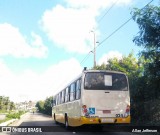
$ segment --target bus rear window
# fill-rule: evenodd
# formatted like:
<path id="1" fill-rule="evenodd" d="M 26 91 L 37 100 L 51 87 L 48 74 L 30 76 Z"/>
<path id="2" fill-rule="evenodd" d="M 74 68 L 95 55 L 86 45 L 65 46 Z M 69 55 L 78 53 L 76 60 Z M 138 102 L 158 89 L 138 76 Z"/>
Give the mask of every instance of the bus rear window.
<path id="1" fill-rule="evenodd" d="M 91 90 L 127 90 L 128 88 L 127 80 L 125 75 L 123 74 L 115 73 L 99 72 L 88 72 L 87 74 L 86 72 L 84 83 L 84 89 Z"/>

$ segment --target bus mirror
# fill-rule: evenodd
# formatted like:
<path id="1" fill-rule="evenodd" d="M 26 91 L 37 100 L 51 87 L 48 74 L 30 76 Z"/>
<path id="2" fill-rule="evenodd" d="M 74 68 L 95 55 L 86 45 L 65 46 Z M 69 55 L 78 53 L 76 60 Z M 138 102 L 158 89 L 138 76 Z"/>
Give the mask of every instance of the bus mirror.
<path id="1" fill-rule="evenodd" d="M 87 69 L 87 67 L 83 67 L 85 68 L 82 70 L 86 71 Z"/>

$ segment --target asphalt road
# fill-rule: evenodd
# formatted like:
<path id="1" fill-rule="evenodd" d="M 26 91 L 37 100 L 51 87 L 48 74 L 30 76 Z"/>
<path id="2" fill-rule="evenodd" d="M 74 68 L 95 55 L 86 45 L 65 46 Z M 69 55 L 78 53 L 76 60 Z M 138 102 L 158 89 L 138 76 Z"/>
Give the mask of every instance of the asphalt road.
<path id="1" fill-rule="evenodd" d="M 38 133 L 36 133 L 26 132 L 28 133 L 16 132 L 16 130 L 17 129 L 12 129 L 12 131 L 15 131 L 15 132 L 9 133 L 10 132 L 2 133 L 0 134 L 5 135 L 31 135 L 51 135 L 74 135 L 72 134 L 79 135 L 113 135 L 133 135 L 133 133 L 121 132 L 103 132 L 103 129 L 99 129 L 95 127 L 85 127 L 80 128 L 80 131 L 75 128 L 69 129 L 71 130 L 66 130 L 64 126 L 61 124 L 55 124 L 55 123 L 51 117 L 40 113 L 28 113 L 21 118 L 21 119 L 16 121 L 9 126 L 17 126 L 22 127 L 19 129 L 24 131 L 26 130 L 28 131 L 28 126 L 30 131 L 32 130 L 36 130 L 41 131 Z M 48 131 L 51 130 L 51 132 L 44 132 L 40 132 L 44 130 L 43 129 L 43 128 L 41 129 L 42 126 L 47 126 L 49 128 Z M 33 127 L 37 127 L 37 129 L 33 129 Z M 85 132 L 83 131 L 82 133 L 83 128 L 84 128 Z M 93 128 L 93 132 L 92 130 Z M 47 128 L 46 129 L 47 131 Z"/>

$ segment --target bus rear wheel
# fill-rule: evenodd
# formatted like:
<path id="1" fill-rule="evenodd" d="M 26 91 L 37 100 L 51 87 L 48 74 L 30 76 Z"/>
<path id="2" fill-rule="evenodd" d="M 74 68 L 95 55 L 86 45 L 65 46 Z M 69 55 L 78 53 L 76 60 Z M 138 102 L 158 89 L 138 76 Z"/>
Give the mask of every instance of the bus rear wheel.
<path id="1" fill-rule="evenodd" d="M 54 118 L 55 124 L 57 124 L 56 117 L 54 113 Z"/>
<path id="2" fill-rule="evenodd" d="M 66 115 L 65 117 L 65 127 L 68 131 L 69 128 L 68 119 Z"/>

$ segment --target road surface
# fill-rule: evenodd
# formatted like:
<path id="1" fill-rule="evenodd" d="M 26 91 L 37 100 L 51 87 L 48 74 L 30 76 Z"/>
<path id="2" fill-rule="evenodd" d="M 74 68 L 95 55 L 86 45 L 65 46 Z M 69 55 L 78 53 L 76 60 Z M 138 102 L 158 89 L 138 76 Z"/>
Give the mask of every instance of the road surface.
<path id="1" fill-rule="evenodd" d="M 133 133 L 124 133 L 120 132 L 115 133 L 111 132 L 102 132 L 99 130 L 98 129 L 93 131 L 91 130 L 93 127 L 91 129 L 89 128 L 88 127 L 89 131 L 87 132 L 77 131 L 76 132 L 74 128 L 69 130 L 69 131 L 65 129 L 65 127 L 61 124 L 56 124 L 50 116 L 39 113 L 27 113 L 27 114 L 23 116 L 20 120 L 18 120 L 8 126 L 16 126 L 23 127 L 23 131 L 27 130 L 28 132 L 28 128 L 26 129 L 24 128 L 28 127 L 32 127 L 31 128 L 35 127 L 48 126 L 51 130 L 52 128 L 52 132 L 48 132 L 34 133 L 28 133 L 30 132 L 24 133 L 13 132 L 11 133 L 0 133 L 3 135 L 35 135 L 67 135 L 74 135 L 72 134 L 79 135 L 111 135 L 133 135 Z M 37 128 L 37 131 L 38 129 L 40 131 L 44 129 Z M 86 128 L 85 129 L 86 131 Z"/>

